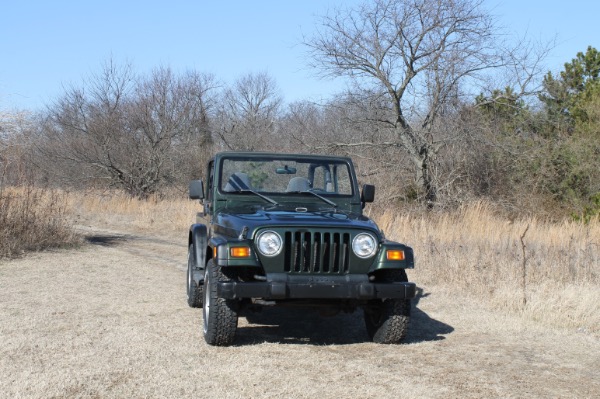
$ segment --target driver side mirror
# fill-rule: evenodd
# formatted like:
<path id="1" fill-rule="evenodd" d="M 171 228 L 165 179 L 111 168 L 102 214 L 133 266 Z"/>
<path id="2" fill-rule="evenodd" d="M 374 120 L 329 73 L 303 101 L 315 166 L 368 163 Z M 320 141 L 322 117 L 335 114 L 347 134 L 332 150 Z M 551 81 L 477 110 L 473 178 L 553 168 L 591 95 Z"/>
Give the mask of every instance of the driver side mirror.
<path id="1" fill-rule="evenodd" d="M 375 186 L 373 185 L 365 184 L 362 189 L 361 197 L 361 201 L 363 204 L 363 208 L 365 204 L 366 203 L 370 203 L 374 201 L 375 193 Z"/>
<path id="2" fill-rule="evenodd" d="M 192 199 L 196 199 L 200 200 L 204 198 L 204 191 L 203 184 L 202 180 L 194 180 L 189 183 L 189 198 Z"/>

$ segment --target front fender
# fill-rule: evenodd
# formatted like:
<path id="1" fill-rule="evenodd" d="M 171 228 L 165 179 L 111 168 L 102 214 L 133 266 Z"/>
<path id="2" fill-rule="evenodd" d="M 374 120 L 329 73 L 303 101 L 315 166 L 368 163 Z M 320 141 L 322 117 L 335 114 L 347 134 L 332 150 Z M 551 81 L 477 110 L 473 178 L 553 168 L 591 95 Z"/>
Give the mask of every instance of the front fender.
<path id="1" fill-rule="evenodd" d="M 189 235 L 189 239 L 188 246 L 193 244 L 195 261 L 196 268 L 200 269 L 204 269 L 206 261 L 206 254 L 208 238 L 207 229 L 206 225 L 202 224 L 193 224 L 190 228 Z"/>
<path id="2" fill-rule="evenodd" d="M 414 268 L 414 256 L 412 248 L 400 243 L 386 240 L 381 247 L 377 259 L 371 267 L 368 273 L 371 273 L 377 270 L 386 269 L 410 269 Z M 404 259 L 400 260 L 390 260 L 386 258 L 386 250 L 399 250 L 404 252 Z"/>

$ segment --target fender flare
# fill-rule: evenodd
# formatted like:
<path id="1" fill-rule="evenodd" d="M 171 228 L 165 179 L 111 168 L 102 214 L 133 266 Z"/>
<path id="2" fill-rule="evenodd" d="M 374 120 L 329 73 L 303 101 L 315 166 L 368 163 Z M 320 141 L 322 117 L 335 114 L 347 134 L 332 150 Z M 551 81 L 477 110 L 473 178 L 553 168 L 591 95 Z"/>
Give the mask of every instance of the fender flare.
<path id="1" fill-rule="evenodd" d="M 414 254 L 412 248 L 403 244 L 389 240 L 385 240 L 374 263 L 372 264 L 368 273 L 370 274 L 378 270 L 387 269 L 414 269 Z M 405 259 L 398 261 L 391 261 L 386 259 L 385 253 L 387 249 L 396 249 L 404 251 Z"/>
<path id="2" fill-rule="evenodd" d="M 188 245 L 193 244 L 195 264 L 195 269 L 193 272 L 193 278 L 198 283 L 202 281 L 204 277 L 204 273 L 203 272 L 205 264 L 208 238 L 207 229 L 206 225 L 202 224 L 194 224 L 190 227 Z"/>

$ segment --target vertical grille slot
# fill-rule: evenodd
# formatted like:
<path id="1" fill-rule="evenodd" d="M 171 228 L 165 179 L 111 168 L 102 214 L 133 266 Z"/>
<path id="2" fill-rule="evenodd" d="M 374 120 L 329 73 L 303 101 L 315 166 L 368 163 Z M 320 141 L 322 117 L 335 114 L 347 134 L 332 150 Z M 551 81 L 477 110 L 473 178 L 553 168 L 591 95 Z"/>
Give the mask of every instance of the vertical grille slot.
<path id="1" fill-rule="evenodd" d="M 313 272 L 318 273 L 321 271 L 322 253 L 321 254 L 322 242 L 322 234 L 318 232 L 314 234 L 314 238 L 312 250 L 313 261 L 312 264 L 313 265 L 312 270 Z"/>
<path id="2" fill-rule="evenodd" d="M 306 233 L 301 234 L 301 240 L 302 244 L 301 249 L 302 247 L 301 254 L 302 254 L 301 261 L 302 268 L 301 269 L 302 272 L 311 272 L 311 254 L 312 242 L 310 233 L 306 232 Z"/>
<path id="3" fill-rule="evenodd" d="M 342 233 L 316 232 L 315 233 L 295 231 L 289 231 L 284 233 L 285 239 L 285 244 L 284 249 L 285 253 L 284 266 L 284 271 L 292 273 L 308 273 L 341 274 L 349 272 L 350 254 L 350 233 Z"/>
<path id="4" fill-rule="evenodd" d="M 335 273 L 339 273 L 340 250 L 340 238 L 338 233 L 334 233 L 333 236 L 333 240 L 332 251 L 331 255 L 333 259 L 332 258 L 333 272 Z"/>
<path id="5" fill-rule="evenodd" d="M 350 234 L 346 233 L 342 235 L 342 256 L 341 267 L 344 273 L 347 273 L 349 270 L 349 261 L 350 239 Z"/>
<path id="6" fill-rule="evenodd" d="M 285 232 L 284 237 L 284 252 L 285 256 L 284 263 L 284 271 L 286 272 L 290 272 L 292 268 L 292 258 L 291 260 L 293 250 L 292 233 L 290 232 Z"/>
<path id="7" fill-rule="evenodd" d="M 330 253 L 331 255 L 331 234 L 329 233 L 324 233 L 323 235 L 324 237 L 323 252 L 322 256 L 323 260 L 323 273 L 329 273 L 331 269 L 331 265 L 332 263 Z"/>
<path id="8" fill-rule="evenodd" d="M 292 263 L 294 272 L 299 272 L 301 267 L 302 261 L 302 250 L 301 233 L 298 232 L 293 235 L 293 256 Z"/>

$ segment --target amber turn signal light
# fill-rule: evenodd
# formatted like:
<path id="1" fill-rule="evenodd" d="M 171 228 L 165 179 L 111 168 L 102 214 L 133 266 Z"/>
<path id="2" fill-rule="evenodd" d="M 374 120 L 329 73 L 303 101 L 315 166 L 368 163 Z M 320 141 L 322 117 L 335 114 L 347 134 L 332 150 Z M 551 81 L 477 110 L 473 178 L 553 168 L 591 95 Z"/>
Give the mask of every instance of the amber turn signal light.
<path id="1" fill-rule="evenodd" d="M 230 250 L 231 257 L 238 258 L 246 258 L 250 256 L 250 248 L 248 247 L 231 247 Z"/>
<path id="2" fill-rule="evenodd" d="M 387 250 L 386 254 L 387 256 L 387 260 L 400 261 L 405 259 L 405 255 L 403 250 Z"/>

